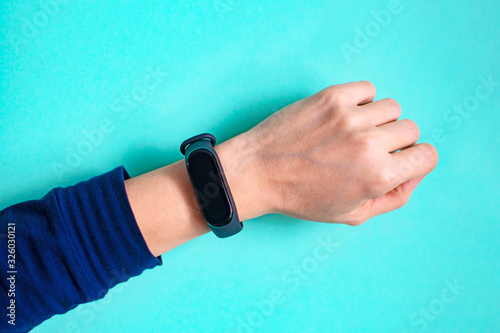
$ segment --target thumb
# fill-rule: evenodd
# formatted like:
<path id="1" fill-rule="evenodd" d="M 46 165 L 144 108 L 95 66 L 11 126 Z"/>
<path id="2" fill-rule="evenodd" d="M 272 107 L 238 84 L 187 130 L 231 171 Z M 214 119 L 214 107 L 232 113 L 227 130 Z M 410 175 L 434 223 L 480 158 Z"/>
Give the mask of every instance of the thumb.
<path id="1" fill-rule="evenodd" d="M 380 197 L 369 200 L 366 204 L 366 214 L 368 215 L 367 219 L 375 216 L 395 210 L 404 206 L 408 201 L 412 193 L 416 187 L 421 181 L 425 176 L 421 176 L 414 179 L 409 180 L 399 185 L 391 191 Z"/>

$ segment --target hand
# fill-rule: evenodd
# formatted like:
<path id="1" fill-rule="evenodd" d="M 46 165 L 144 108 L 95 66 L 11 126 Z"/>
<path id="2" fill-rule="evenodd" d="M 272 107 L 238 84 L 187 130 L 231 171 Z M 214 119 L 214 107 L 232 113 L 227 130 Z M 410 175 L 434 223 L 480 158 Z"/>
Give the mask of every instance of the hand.
<path id="1" fill-rule="evenodd" d="M 215 147 L 220 159 L 241 220 L 251 219 L 268 213 L 280 213 L 307 220 L 343 223 L 357 226 L 372 217 L 398 208 L 404 205 L 419 182 L 435 167 L 438 157 L 434 147 L 426 143 L 414 145 L 419 137 L 419 129 L 412 120 L 398 120 L 401 111 L 399 106 L 392 98 L 372 102 L 375 95 L 375 88 L 369 82 L 355 82 L 329 87 L 312 96 L 292 104 L 277 112 L 252 129 Z M 124 181 L 131 208 L 150 252 L 156 256 L 210 231 L 202 216 L 183 159 L 173 164 Z"/>
<path id="2" fill-rule="evenodd" d="M 397 102 L 391 99 L 385 99 L 373 102 L 375 95 L 375 88 L 370 82 L 362 81 L 328 87 L 314 95 L 292 104 L 277 112 L 252 129 L 216 147 L 218 151 L 242 219 L 254 217 L 268 213 L 280 213 L 307 220 L 343 223 L 357 226 L 372 217 L 401 207 L 407 202 L 412 192 L 425 175 L 432 171 L 437 164 L 438 156 L 435 148 L 429 144 L 423 143 L 415 145 L 419 137 L 419 129 L 413 121 L 407 119 L 399 120 L 401 109 Z"/>

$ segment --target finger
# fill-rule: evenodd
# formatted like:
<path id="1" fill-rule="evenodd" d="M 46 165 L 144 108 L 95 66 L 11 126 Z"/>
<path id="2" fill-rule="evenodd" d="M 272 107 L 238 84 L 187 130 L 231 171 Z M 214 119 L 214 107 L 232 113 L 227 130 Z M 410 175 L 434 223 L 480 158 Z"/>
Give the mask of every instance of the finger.
<path id="1" fill-rule="evenodd" d="M 395 100 L 388 98 L 380 100 L 374 102 L 359 106 L 359 110 L 366 116 L 373 125 L 378 126 L 397 120 L 401 114 L 401 108 Z"/>
<path id="2" fill-rule="evenodd" d="M 437 166 L 438 156 L 436 149 L 432 145 L 425 143 L 421 143 L 400 151 L 391 155 L 394 162 L 392 169 L 395 174 L 394 180 L 398 183 L 403 183 L 408 180 L 420 177 L 429 173 Z"/>
<path id="3" fill-rule="evenodd" d="M 339 85 L 339 88 L 342 88 L 342 95 L 345 100 L 356 105 L 361 105 L 372 102 L 375 97 L 376 90 L 373 84 L 368 81 L 358 81 Z"/>
<path id="4" fill-rule="evenodd" d="M 406 204 L 414 190 L 424 177 L 425 176 L 420 176 L 420 177 L 407 181 L 399 185 L 394 189 L 382 196 L 377 198 L 371 199 L 364 204 L 364 221 L 372 217 L 386 213 L 400 208 Z"/>
<path id="5" fill-rule="evenodd" d="M 414 121 L 407 119 L 403 119 L 398 121 L 394 121 L 378 127 L 378 131 L 381 133 L 383 141 L 388 152 L 392 152 L 403 148 L 408 147 L 414 144 L 418 141 L 420 134 L 418 127 Z"/>

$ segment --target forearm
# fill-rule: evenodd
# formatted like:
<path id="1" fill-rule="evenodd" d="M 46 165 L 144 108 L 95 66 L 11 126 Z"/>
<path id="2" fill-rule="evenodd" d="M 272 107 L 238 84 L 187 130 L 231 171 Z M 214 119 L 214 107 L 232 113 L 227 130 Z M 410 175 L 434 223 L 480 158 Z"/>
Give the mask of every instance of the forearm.
<path id="1" fill-rule="evenodd" d="M 0 286 L 0 303 L 6 307 L 14 303 L 14 309 L 9 309 L 9 322 L 5 320 L 0 321 L 0 331 L 27 331 L 55 314 L 65 313 L 80 304 L 100 299 L 116 284 L 126 281 L 131 277 L 141 274 L 144 270 L 160 264 L 159 260 L 152 256 L 142 236 L 128 202 L 123 181 L 129 177 L 125 170 L 120 167 L 109 172 L 66 188 L 56 188 L 40 199 L 17 204 L 0 211 L 0 233 L 11 232 L 15 247 L 9 246 L 13 253 L 9 265 L 6 257 L 1 261 Z M 7 249 L 8 237 L 0 238 L 0 248 Z"/>
<path id="2" fill-rule="evenodd" d="M 427 144 L 416 144 L 419 134 L 417 125 L 409 120 L 398 120 L 401 110 L 395 101 L 388 99 L 373 102 L 375 88 L 367 82 L 357 82 L 331 87 L 280 110 L 252 129 L 215 147 L 227 180 L 240 220 L 245 221 L 269 213 L 280 213 L 306 220 L 359 225 L 372 217 L 398 208 L 405 204 L 420 180 L 434 168 L 438 159 L 436 149 Z M 157 256 L 209 231 L 196 199 L 184 162 L 184 160 L 131 179 L 122 167 L 67 188 L 57 188 L 40 200 L 22 203 L 0 211 L 0 227 L 4 233 L 11 223 L 16 225 L 16 252 L 21 254 L 15 268 L 27 272 L 15 283 L 19 290 L 34 290 L 34 297 L 29 293 L 20 293 L 17 297 L 18 310 L 16 317 L 22 325 L 16 328 L 29 329 L 57 313 L 63 313 L 79 304 L 102 298 L 109 288 L 159 264 Z M 5 276 L 0 285 L 5 292 L 9 287 Z M 3 304 L 10 302 L 4 292 Z M 57 284 L 58 292 L 50 292 Z"/>
<path id="3" fill-rule="evenodd" d="M 428 144 L 416 144 L 419 134 L 418 126 L 411 120 L 398 120 L 402 110 L 395 100 L 385 99 L 374 102 L 375 88 L 371 83 L 362 81 L 329 87 L 312 96 L 296 102 L 277 112 L 252 129 L 215 147 L 223 168 L 241 221 L 250 219 L 269 213 L 279 213 L 307 220 L 358 225 L 372 217 L 398 208 L 404 205 L 419 182 L 436 166 L 438 157 L 435 148 Z M 210 230 L 202 216 L 183 161 L 126 181 L 126 191 L 137 222 L 150 251 L 157 256 Z"/>

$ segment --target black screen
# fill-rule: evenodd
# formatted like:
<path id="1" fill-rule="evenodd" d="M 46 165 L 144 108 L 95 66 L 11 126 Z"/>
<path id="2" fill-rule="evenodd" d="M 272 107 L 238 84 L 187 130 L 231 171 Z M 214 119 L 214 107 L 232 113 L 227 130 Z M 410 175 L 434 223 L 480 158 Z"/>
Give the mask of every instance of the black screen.
<path id="1" fill-rule="evenodd" d="M 227 224 L 231 216 L 231 212 L 227 196 L 213 155 L 209 152 L 203 149 L 197 149 L 190 154 L 188 158 L 187 164 L 195 189 L 196 195 L 202 210 L 207 221 L 214 226 L 219 227 Z"/>

